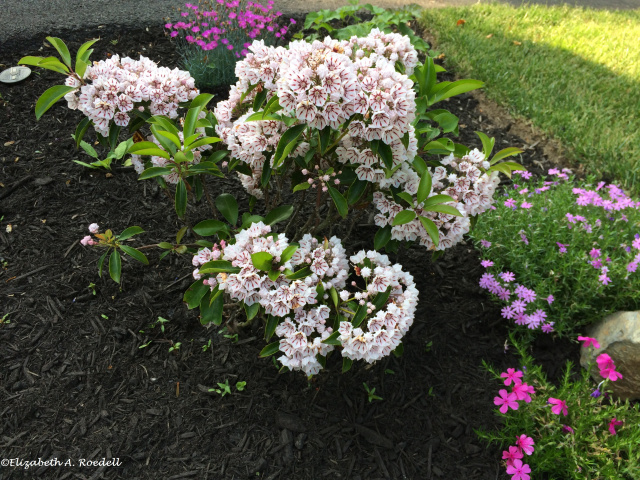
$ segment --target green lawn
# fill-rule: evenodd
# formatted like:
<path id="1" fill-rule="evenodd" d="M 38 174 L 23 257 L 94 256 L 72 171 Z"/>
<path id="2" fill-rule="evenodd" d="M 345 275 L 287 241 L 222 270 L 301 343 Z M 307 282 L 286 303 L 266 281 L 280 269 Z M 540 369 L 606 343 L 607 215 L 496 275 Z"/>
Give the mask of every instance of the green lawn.
<path id="1" fill-rule="evenodd" d="M 468 7 L 423 10 L 422 23 L 435 37 L 437 49 L 446 55 L 446 62 L 462 75 L 485 81 L 487 95 L 517 115 L 531 119 L 534 124 L 563 143 L 573 159 L 585 165 L 588 171 L 618 182 L 640 194 L 640 10 L 612 11 L 533 5 L 518 8 L 500 4 L 478 4 Z M 459 19 L 466 20 L 462 26 L 457 25 Z"/>

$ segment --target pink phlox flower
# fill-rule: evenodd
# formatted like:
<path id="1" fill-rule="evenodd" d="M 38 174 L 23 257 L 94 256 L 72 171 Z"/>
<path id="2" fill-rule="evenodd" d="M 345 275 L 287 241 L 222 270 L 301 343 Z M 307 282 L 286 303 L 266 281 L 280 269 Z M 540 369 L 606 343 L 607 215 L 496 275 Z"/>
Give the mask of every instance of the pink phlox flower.
<path id="1" fill-rule="evenodd" d="M 522 434 L 516 438 L 516 446 L 522 449 L 524 453 L 530 456 L 534 451 L 534 446 L 535 442 L 532 438 Z"/>
<path id="2" fill-rule="evenodd" d="M 603 265 L 601 259 L 597 259 L 589 262 L 595 269 L 600 269 Z"/>
<path id="3" fill-rule="evenodd" d="M 524 455 L 523 455 L 522 451 L 519 447 L 515 446 L 509 446 L 509 451 L 503 451 L 502 459 L 506 461 L 507 466 L 512 465 L 514 460 L 522 459 Z"/>
<path id="4" fill-rule="evenodd" d="M 597 339 L 590 337 L 578 336 L 577 339 L 584 342 L 584 345 L 587 349 L 590 345 L 597 349 L 599 349 L 600 345 Z"/>
<path id="5" fill-rule="evenodd" d="M 528 189 L 526 188 L 521 189 L 523 190 L 518 190 L 520 191 L 517 193 L 522 194 L 528 193 Z"/>
<path id="6" fill-rule="evenodd" d="M 551 305 L 554 301 L 555 299 L 553 295 L 549 295 L 546 300 L 547 300 L 548 304 Z"/>
<path id="7" fill-rule="evenodd" d="M 592 248 L 592 249 L 589 253 L 590 256 L 595 259 L 601 256 L 601 251 L 600 249 Z"/>
<path id="8" fill-rule="evenodd" d="M 524 288 L 521 291 L 517 296 L 525 302 L 530 303 L 536 300 L 536 295 L 535 291 L 522 287 Z"/>
<path id="9" fill-rule="evenodd" d="M 617 427 L 623 425 L 624 422 L 618 420 L 614 417 L 613 417 L 609 424 L 608 428 L 611 435 L 616 435 L 617 433 L 615 429 Z"/>
<path id="10" fill-rule="evenodd" d="M 563 433 L 567 433 L 574 434 L 574 430 L 569 426 L 565 425 L 562 426 L 562 431 Z"/>
<path id="11" fill-rule="evenodd" d="M 559 248 L 559 252 L 562 254 L 567 252 L 567 248 L 568 244 L 564 244 L 557 242 L 556 243 Z"/>
<path id="12" fill-rule="evenodd" d="M 566 401 L 550 397 L 548 401 L 549 403 L 553 405 L 551 409 L 552 413 L 557 414 L 555 415 L 560 415 L 561 411 L 565 417 L 568 413 L 568 408 L 566 402 Z"/>
<path id="13" fill-rule="evenodd" d="M 510 198 L 505 201 L 504 202 L 504 206 L 510 208 L 514 209 L 517 208 L 516 205 L 515 199 L 511 198 Z"/>
<path id="14" fill-rule="evenodd" d="M 505 378 L 504 383 L 505 386 L 509 386 L 512 382 L 517 385 L 522 383 L 523 372 L 519 370 L 515 370 L 514 368 L 508 368 L 506 372 L 502 372 L 500 375 L 501 378 Z"/>
<path id="15" fill-rule="evenodd" d="M 516 394 L 517 400 L 523 400 L 527 403 L 531 403 L 531 398 L 530 394 L 534 394 L 535 392 L 534 388 L 526 383 L 516 383 L 512 388 L 512 393 Z"/>
<path id="16" fill-rule="evenodd" d="M 598 191 L 607 184 L 605 183 L 607 182 L 602 181 L 598 183 L 596 187 L 596 191 Z"/>
<path id="17" fill-rule="evenodd" d="M 510 272 L 503 272 L 499 274 L 499 275 L 502 280 L 507 283 L 515 280 L 515 276 L 514 273 Z"/>
<path id="18" fill-rule="evenodd" d="M 610 277 L 607 276 L 607 272 L 604 269 L 607 267 L 602 267 L 604 268 L 600 271 L 604 272 L 602 274 L 598 276 L 598 279 L 603 285 L 607 285 L 612 282 L 611 281 Z"/>
<path id="19" fill-rule="evenodd" d="M 516 410 L 518 409 L 518 404 L 516 400 L 517 399 L 516 395 L 512 393 L 508 393 L 506 389 L 500 389 L 498 397 L 494 397 L 494 403 L 496 406 L 500 405 L 499 411 L 504 414 L 508 411 L 509 408 Z"/>
<path id="20" fill-rule="evenodd" d="M 499 299 L 504 301 L 508 301 L 511 295 L 511 291 L 508 289 L 501 287 L 498 292 L 497 295 Z"/>
<path id="21" fill-rule="evenodd" d="M 487 248 L 491 247 L 492 243 L 486 240 L 482 239 L 483 240 L 480 240 L 481 245 L 485 248 Z"/>
<path id="22" fill-rule="evenodd" d="M 501 313 L 502 317 L 506 319 L 510 319 L 514 318 L 515 313 L 512 306 L 506 306 L 501 309 Z"/>
<path id="23" fill-rule="evenodd" d="M 525 209 L 529 209 L 533 206 L 532 204 L 525 201 L 526 202 L 522 202 L 521 207 L 521 208 Z"/>
<path id="24" fill-rule="evenodd" d="M 522 300 L 518 299 L 512 302 L 512 307 L 515 313 L 520 313 L 520 314 L 524 313 L 526 308 L 526 304 L 527 303 Z"/>
<path id="25" fill-rule="evenodd" d="M 633 262 L 629 263 L 626 268 L 627 272 L 632 273 L 633 273 L 637 270 L 638 264 L 639 263 Z"/>
<path id="26" fill-rule="evenodd" d="M 481 264 L 484 268 L 486 268 L 490 267 L 494 265 L 494 262 L 490 260 L 483 260 L 482 259 Z"/>
<path id="27" fill-rule="evenodd" d="M 614 362 L 612 358 L 608 354 L 604 353 L 599 355 L 596 359 L 597 366 L 598 366 L 600 375 L 604 378 L 613 381 L 623 378 L 622 374 L 616 371 L 616 367 Z"/>
<path id="28" fill-rule="evenodd" d="M 546 322 L 548 323 L 543 324 L 541 328 L 541 330 L 545 333 L 550 333 L 554 331 L 554 323 L 556 322 Z"/>
<path id="29" fill-rule="evenodd" d="M 521 239 L 527 246 L 529 243 L 529 242 L 524 231 L 525 230 L 520 230 L 519 234 L 520 234 Z"/>
<path id="30" fill-rule="evenodd" d="M 635 238 L 633 242 L 632 241 L 632 246 L 636 249 L 640 249 L 640 238 Z"/>
<path id="31" fill-rule="evenodd" d="M 512 464 L 507 466 L 506 472 L 512 476 L 511 480 L 530 480 L 530 474 L 531 470 L 528 464 L 523 464 L 520 459 L 515 459 Z"/>

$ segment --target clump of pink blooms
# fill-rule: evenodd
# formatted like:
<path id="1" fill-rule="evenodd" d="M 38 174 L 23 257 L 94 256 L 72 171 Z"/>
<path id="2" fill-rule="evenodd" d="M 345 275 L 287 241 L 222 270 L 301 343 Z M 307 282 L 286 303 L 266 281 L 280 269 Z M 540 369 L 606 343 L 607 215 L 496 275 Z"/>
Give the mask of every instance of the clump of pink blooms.
<path id="1" fill-rule="evenodd" d="M 258 2 L 235 0 L 230 1 L 216 0 L 210 5 L 185 4 L 186 10 L 180 13 L 184 19 L 174 23 L 165 23 L 165 28 L 169 30 L 171 38 L 182 36 L 187 43 L 196 45 L 206 52 L 220 47 L 234 52 L 237 59 L 246 55 L 248 44 L 236 45 L 230 40 L 239 38 L 254 39 L 265 35 L 272 34 L 277 38 L 284 36 L 288 30 L 288 25 L 278 26 L 278 20 L 282 13 L 274 10 L 274 0 L 269 0 L 265 6 Z M 295 24 L 295 19 L 289 19 L 290 24 Z"/>
<path id="2" fill-rule="evenodd" d="M 412 324 L 418 297 L 418 292 L 410 274 L 403 272 L 400 265 L 391 265 L 387 257 L 373 251 L 361 252 L 349 258 L 364 281 L 366 288 L 352 293 L 345 287 L 349 273 L 349 262 L 340 240 L 336 237 L 320 242 L 308 234 L 304 235 L 292 257 L 279 267 L 283 273 L 274 281 L 253 266 L 251 254 L 265 252 L 273 256 L 274 261 L 280 263 L 280 258 L 289 244 L 284 234 L 271 235 L 271 227 L 259 222 L 235 235 L 234 242 L 201 249 L 193 259 L 194 279 L 204 278 L 204 283 L 212 289 L 218 287 L 232 298 L 249 306 L 259 302 L 267 314 L 281 319 L 274 332 L 280 338 L 279 349 L 283 355 L 277 360 L 292 370 L 302 370 L 308 375 L 318 374 L 322 367 L 316 356 L 324 356 L 336 347 L 323 343 L 334 331 L 326 323 L 331 313 L 328 292 L 318 299 L 318 291 L 336 290 L 342 302 L 354 301 L 367 306 L 367 313 L 361 325 L 354 327 L 348 317 L 342 320 L 339 330 L 343 356 L 372 362 L 388 354 L 400 344 L 402 338 Z M 212 260 L 225 260 L 241 270 L 237 273 L 220 273 L 215 276 L 200 275 L 200 267 Z M 312 274 L 301 280 L 289 280 L 283 272 L 309 266 Z M 388 289 L 390 293 L 387 302 L 378 309 L 371 303 L 377 294 Z"/>
<path id="3" fill-rule="evenodd" d="M 524 454 L 530 456 L 534 451 L 534 440 L 524 434 L 516 437 L 516 445 L 507 447 L 509 449 L 503 452 L 502 459 L 506 461 L 506 470 L 509 475 L 513 475 L 511 480 L 529 480 L 530 478 L 531 469 L 529 465 L 523 463 Z"/>
<path id="4" fill-rule="evenodd" d="M 74 74 L 67 77 L 65 85 L 78 88 L 65 95 L 69 108 L 81 110 L 92 122 L 96 131 L 106 137 L 112 122 L 121 127 L 129 125 L 130 113 L 134 108 L 143 109 L 147 108 L 152 115 L 165 115 L 176 119 L 179 104 L 194 99 L 199 93 L 189 72 L 159 66 L 148 58 L 141 56 L 139 60 L 134 60 L 128 57 L 121 58 L 117 55 L 113 55 L 109 59 L 100 61 L 88 66 L 82 80 Z M 141 106 L 141 102 L 149 102 L 148 107 Z"/>
<path id="5" fill-rule="evenodd" d="M 92 235 L 88 235 L 84 237 L 83 237 L 80 242 L 83 246 L 91 246 L 96 245 L 97 241 L 96 243 L 91 236 Z M 90 233 L 94 235 L 99 233 L 99 225 L 96 223 L 91 223 L 88 228 Z"/>
<path id="6" fill-rule="evenodd" d="M 238 174 L 247 191 L 258 198 L 263 197 L 259 187 L 263 167 L 268 158 L 272 167 L 274 160 L 272 153 L 285 129 L 283 121 L 271 120 L 245 121 L 253 112 L 251 105 L 258 91 L 267 90 L 266 101 L 276 95 L 282 109 L 278 112 L 318 130 L 329 127 L 342 133 L 334 153 L 327 157 L 315 159 L 316 167 L 337 169 L 336 161 L 354 169 L 358 179 L 375 184 L 374 203 L 379 211 L 375 221 L 377 225 L 383 227 L 392 223 L 397 213 L 405 209 L 392 200 L 390 187 L 400 188 L 411 196 L 416 194 L 421 179 L 410 164 L 417 153 L 417 141 L 412 122 L 415 117 L 416 105 L 413 83 L 407 76 L 396 71 L 395 64 L 401 63 L 409 74 L 417 64 L 417 55 L 408 38 L 397 34 L 387 34 L 375 29 L 367 37 L 341 41 L 330 39 L 310 43 L 295 40 L 288 48 L 264 46 L 264 42 L 254 41 L 245 59 L 236 64 L 237 84 L 231 88 L 229 99 L 218 103 L 214 111 L 218 123 L 216 130 L 222 141 L 228 145 L 232 156 L 246 163 L 252 169 L 252 175 Z M 443 250 L 457 244 L 469 230 L 469 216 L 485 212 L 490 206 L 498 181 L 497 176 L 483 173 L 490 166 L 481 152 L 475 150 L 460 159 L 451 155 L 442 160 L 442 166 L 430 171 L 433 176 L 433 186 L 429 196 L 444 194 L 454 197 L 452 205 L 462 213 L 462 217 L 426 211 L 423 205 L 416 202 L 410 207 L 418 214 L 433 220 L 440 230 L 439 243 L 436 248 L 419 219 L 392 228 L 392 238 L 400 240 L 418 240 L 427 248 Z M 383 158 L 372 149 L 371 141 L 379 141 L 389 146 L 392 157 L 391 173 L 387 179 Z M 288 158 L 302 157 L 309 151 L 309 143 L 304 138 Z"/>
<path id="7" fill-rule="evenodd" d="M 515 283 L 515 275 L 511 272 L 502 272 L 496 276 L 486 271 L 482 276 L 479 282 L 479 286 L 484 289 L 495 295 L 502 301 L 509 304 L 502 308 L 501 314 L 504 319 L 513 319 L 517 325 L 525 325 L 532 330 L 540 328 L 543 332 L 548 333 L 552 332 L 554 323 L 548 319 L 546 312 L 542 309 L 534 309 L 534 303 L 537 297 L 536 292 L 522 285 Z M 546 300 L 549 304 L 553 302 L 552 295 Z M 493 265 L 493 261 L 489 263 L 485 263 L 486 267 Z"/>

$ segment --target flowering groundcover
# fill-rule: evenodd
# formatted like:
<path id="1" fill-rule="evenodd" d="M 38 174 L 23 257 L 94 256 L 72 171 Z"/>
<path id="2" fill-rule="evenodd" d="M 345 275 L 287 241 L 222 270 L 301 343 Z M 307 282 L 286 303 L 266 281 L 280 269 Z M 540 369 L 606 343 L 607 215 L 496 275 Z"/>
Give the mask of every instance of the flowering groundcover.
<path id="1" fill-rule="evenodd" d="M 454 477 L 481 478 L 496 469 L 496 452 L 484 451 L 469 425 L 493 425 L 491 381 L 479 369 L 481 359 L 507 366 L 500 347 L 506 335 L 502 327 L 489 326 L 499 317 L 499 310 L 480 308 L 482 297 L 461 287 L 467 279 L 481 277 L 475 255 L 462 245 L 441 259 L 440 270 L 431 264 L 425 249 L 401 253 L 399 261 L 409 269 L 423 295 L 402 358 L 391 357 L 367 369 L 361 366 L 348 373 L 319 376 L 308 386 L 303 376 L 279 376 L 271 361 L 255 358 L 262 331 L 246 332 L 236 344 L 233 332 L 204 331 L 180 302 L 192 268 L 184 259 L 168 258 L 149 269 L 124 262 L 124 289 L 100 279 L 76 241 L 91 220 L 107 219 L 118 232 L 130 224 L 145 224 L 149 241 L 161 241 L 169 230 L 178 230 L 156 188 L 137 182 L 130 172 L 94 172 L 79 168 L 70 160 L 83 158 L 66 138 L 80 116 L 57 106 L 35 126 L 24 112 L 31 112 L 34 95 L 58 80 L 53 73 L 46 72 L 3 92 L 2 124 L 9 131 L 3 136 L 1 193 L 24 178 L 28 179 L 3 200 L 1 242 L 3 297 L 1 316 L 9 312 L 0 327 L 2 370 L 3 435 L 12 438 L 29 431 L 1 449 L 21 458 L 50 457 L 114 456 L 123 459 L 123 470 L 105 473 L 113 478 L 169 477 L 190 470 L 222 476 L 245 475 L 248 469 L 265 477 L 295 473 L 296 478 L 315 478 L 333 469 L 343 475 L 390 476 L 426 477 L 429 470 Z M 150 58 L 173 68 L 173 50 L 157 28 L 150 46 L 148 32 L 114 32 L 76 32 L 76 45 L 101 34 L 106 39 L 96 44 L 94 58 L 106 58 L 107 53 L 137 57 L 143 44 Z M 452 110 L 461 115 L 461 123 L 473 125 L 472 100 L 451 99 Z M 26 54 L 37 54 L 42 39 L 17 45 L 11 51 L 13 63 Z M 352 247 L 371 240 L 375 227 L 359 227 L 348 240 Z M 383 400 L 368 403 L 362 383 L 372 386 Z M 516 146 L 522 141 L 500 132 L 492 132 L 499 142 Z M 233 392 L 223 397 L 208 390 L 226 382 Z M 471 145 L 478 141 L 472 131 L 462 132 L 460 141 Z M 67 472 L 43 470 L 39 475 L 57 477 Z M 242 187 L 230 182 L 225 189 L 236 194 Z M 328 368 L 339 371 L 339 362 L 330 358 Z M 527 165 L 535 156 L 535 150 L 522 159 Z M 168 321 L 161 331 L 158 316 Z M 179 341 L 181 348 L 168 353 Z M 237 383 L 247 382 L 240 392 Z"/>

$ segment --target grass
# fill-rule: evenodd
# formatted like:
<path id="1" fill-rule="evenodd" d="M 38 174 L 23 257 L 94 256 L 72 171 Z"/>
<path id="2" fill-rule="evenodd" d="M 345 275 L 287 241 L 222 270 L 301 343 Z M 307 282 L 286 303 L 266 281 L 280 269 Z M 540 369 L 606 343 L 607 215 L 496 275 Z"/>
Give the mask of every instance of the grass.
<path id="1" fill-rule="evenodd" d="M 569 7 L 551 7 L 532 5 L 517 8 L 500 4 L 477 4 L 472 6 L 440 9 L 425 9 L 421 20 L 426 29 L 435 36 L 437 49 L 445 53 L 447 61 L 459 74 L 486 82 L 486 95 L 506 107 L 515 115 L 525 117 L 547 134 L 560 140 L 566 148 L 571 159 L 580 163 L 590 172 L 622 185 L 636 194 L 640 193 L 640 41 L 640 10 L 611 11 Z"/>

